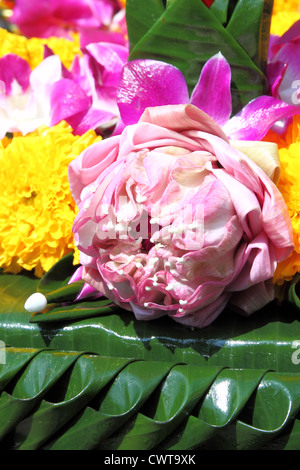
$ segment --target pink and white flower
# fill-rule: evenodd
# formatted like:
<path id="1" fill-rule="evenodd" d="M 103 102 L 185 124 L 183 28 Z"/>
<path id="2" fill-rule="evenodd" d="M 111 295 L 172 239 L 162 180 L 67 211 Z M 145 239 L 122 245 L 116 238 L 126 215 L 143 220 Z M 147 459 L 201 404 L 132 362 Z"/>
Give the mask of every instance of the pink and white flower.
<path id="1" fill-rule="evenodd" d="M 87 45 L 82 56 L 76 56 L 70 70 L 65 69 L 59 58 L 49 48 L 45 47 L 45 59 L 32 71 L 25 60 L 14 54 L 8 54 L 0 59 L 0 138 L 3 138 L 6 132 L 20 132 L 24 134 L 31 132 L 41 125 L 52 126 L 63 120 L 69 123 L 73 129 L 74 133 L 81 135 L 90 129 L 96 130 L 101 127 L 112 126 L 119 117 L 119 112 L 116 95 L 118 82 L 122 68 L 127 59 L 128 53 L 128 48 L 122 45 L 107 42 Z"/>
<path id="2" fill-rule="evenodd" d="M 50 125 L 51 121 L 51 96 L 50 92 L 52 85 L 63 78 L 63 70 L 61 62 L 58 56 L 53 56 L 46 59 L 32 71 L 26 61 L 20 57 L 14 54 L 8 54 L 0 59 L 0 138 L 3 138 L 7 132 L 19 132 L 25 134 L 34 130 L 41 125 Z"/>
<path id="3" fill-rule="evenodd" d="M 73 228 L 76 243 L 81 253 L 80 273 L 87 284 L 124 308 L 132 311 L 137 319 L 146 320 L 168 315 L 177 321 L 191 326 L 202 327 L 211 323 L 228 304 L 248 315 L 273 299 L 274 293 L 271 281 L 277 263 L 287 257 L 293 246 L 291 224 L 283 198 L 277 188 L 261 169 L 244 154 L 233 147 L 221 127 L 207 114 L 192 104 L 175 104 L 145 109 L 137 123 L 126 126 L 122 133 L 104 140 L 87 148 L 69 167 L 70 188 L 79 209 Z M 146 222 L 147 230 L 141 236 L 141 226 Z"/>

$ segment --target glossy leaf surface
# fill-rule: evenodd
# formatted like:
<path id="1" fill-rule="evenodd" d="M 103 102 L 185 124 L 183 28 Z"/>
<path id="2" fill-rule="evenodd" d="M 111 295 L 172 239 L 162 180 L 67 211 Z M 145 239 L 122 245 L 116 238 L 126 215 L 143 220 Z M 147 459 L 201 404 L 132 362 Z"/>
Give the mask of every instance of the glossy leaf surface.
<path id="1" fill-rule="evenodd" d="M 138 0 L 127 0 L 127 20 L 130 26 L 129 31 L 129 40 L 131 45 L 130 60 L 145 58 L 165 61 L 179 68 L 184 75 L 191 92 L 198 81 L 201 69 L 207 60 L 220 51 L 230 64 L 232 72 L 232 91 L 234 112 L 238 111 L 252 99 L 264 93 L 266 84 L 264 74 L 261 68 L 260 57 L 265 56 L 268 44 L 261 40 L 263 32 L 262 27 L 267 22 L 262 20 L 263 0 L 256 0 L 250 4 L 254 7 L 249 10 L 249 3 L 240 0 L 226 28 L 221 22 L 227 15 L 226 1 L 223 6 L 219 3 L 219 8 L 216 14 L 204 5 L 201 0 L 192 0 L 188 2 L 181 0 L 174 0 L 167 3 L 167 8 L 158 16 L 161 6 L 155 9 L 155 14 L 148 18 L 147 8 L 143 11 L 138 8 Z M 251 32 L 249 35 L 249 25 L 251 25 Z M 139 33 L 135 34 L 136 29 Z"/>
<path id="2" fill-rule="evenodd" d="M 118 450 L 165 450 L 174 451 L 200 449 L 248 450 L 278 448 L 299 450 L 299 422 L 296 418 L 300 410 L 299 373 L 281 373 L 264 369 L 243 370 L 217 366 L 193 365 L 172 362 L 130 360 L 81 353 L 8 348 L 9 359 L 4 367 L 6 377 L 11 375 L 11 380 L 5 385 L 0 394 L 0 412 L 1 434 L 0 449 L 86 450 L 93 449 Z M 24 354 L 24 367 L 13 375 L 12 369 Z M 43 367 L 42 377 L 38 372 Z"/>
<path id="3" fill-rule="evenodd" d="M 299 311 L 291 302 L 278 306 L 274 303 L 250 317 L 242 317 L 227 310 L 210 326 L 201 330 L 187 328 L 168 318 L 148 322 L 136 321 L 131 313 L 117 308 L 113 311 L 105 311 L 105 298 L 64 304 L 63 294 L 46 312 L 32 316 L 23 309 L 27 297 L 43 286 L 44 292 L 63 291 L 74 269 L 71 259 L 63 259 L 42 281 L 27 275 L 0 275 L 0 338 L 5 344 L 5 361 L 0 364 L 0 448 L 26 450 L 37 449 L 70 450 L 74 449 L 135 450 L 150 450 L 173 451 L 203 449 L 299 449 L 300 373 L 300 334 Z M 298 295 L 296 279 L 289 287 L 290 300 Z M 87 309 L 87 318 L 76 317 L 78 304 Z M 60 275 L 50 277 L 58 270 Z"/>

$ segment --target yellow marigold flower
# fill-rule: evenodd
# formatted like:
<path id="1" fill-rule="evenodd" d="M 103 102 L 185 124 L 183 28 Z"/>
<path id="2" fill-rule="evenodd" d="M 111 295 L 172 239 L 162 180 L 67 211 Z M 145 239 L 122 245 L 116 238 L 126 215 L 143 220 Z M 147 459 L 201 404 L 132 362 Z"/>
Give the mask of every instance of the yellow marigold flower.
<path id="1" fill-rule="evenodd" d="M 271 24 L 271 34 L 279 35 L 280 36 L 286 32 L 292 25 L 295 22 L 300 19 L 300 0 L 274 0 L 272 17 Z"/>
<path id="2" fill-rule="evenodd" d="M 47 38 L 27 38 L 21 35 L 11 33 L 4 29 L 0 29 L 0 58 L 9 53 L 13 53 L 25 59 L 33 70 L 43 59 L 44 49 L 44 45 L 50 47 L 53 52 L 59 56 L 63 64 L 68 68 L 69 68 L 76 54 L 81 54 L 80 47 L 79 37 L 77 34 L 73 34 L 73 40 L 62 38 L 53 37 Z"/>
<path id="3" fill-rule="evenodd" d="M 296 273 L 300 271 L 300 116 L 295 116 L 292 123 L 289 125 L 285 135 L 281 137 L 272 131 L 268 133 L 264 140 L 272 141 L 278 144 L 280 162 L 281 164 L 281 174 L 277 185 L 283 196 L 287 205 L 293 228 L 295 248 L 291 255 L 284 261 L 279 264 L 274 276 L 274 281 L 280 284 L 284 281 L 291 280 Z"/>
<path id="4" fill-rule="evenodd" d="M 72 135 L 72 128 L 63 121 L 56 126 L 49 128 L 44 126 L 25 136 L 15 136 L 9 141 L 0 142 L 0 266 L 6 272 L 19 273 L 22 269 L 29 270 L 34 270 L 36 276 L 40 277 L 65 255 L 75 249 L 72 231 L 72 226 L 77 210 L 69 189 L 68 176 L 68 166 L 70 162 L 92 143 L 101 139 L 92 130 L 81 136 Z M 75 259 L 78 260 L 78 252 Z"/>

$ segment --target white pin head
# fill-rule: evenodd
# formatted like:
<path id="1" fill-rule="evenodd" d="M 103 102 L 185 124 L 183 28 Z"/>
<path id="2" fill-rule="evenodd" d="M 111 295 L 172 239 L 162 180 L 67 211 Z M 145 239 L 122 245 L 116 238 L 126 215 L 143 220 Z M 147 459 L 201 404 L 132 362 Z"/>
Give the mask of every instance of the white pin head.
<path id="1" fill-rule="evenodd" d="M 44 310 L 47 305 L 47 300 L 45 296 L 41 293 L 34 293 L 27 299 L 24 305 L 25 310 L 31 313 L 36 313 L 41 311 Z"/>

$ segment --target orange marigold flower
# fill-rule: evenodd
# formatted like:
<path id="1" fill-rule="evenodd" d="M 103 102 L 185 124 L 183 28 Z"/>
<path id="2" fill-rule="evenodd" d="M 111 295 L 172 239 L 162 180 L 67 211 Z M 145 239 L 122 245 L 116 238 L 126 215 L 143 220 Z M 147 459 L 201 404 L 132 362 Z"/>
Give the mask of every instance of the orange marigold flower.
<path id="1" fill-rule="evenodd" d="M 46 272 L 61 258 L 75 249 L 72 227 L 77 210 L 70 191 L 68 179 L 68 164 L 87 147 L 101 138 L 96 135 L 94 131 L 90 131 L 81 136 L 73 136 L 72 129 L 64 121 L 56 126 L 49 128 L 44 126 L 25 136 L 14 136 L 11 140 L 7 138 L 0 142 L 0 266 L 6 272 L 18 273 L 23 269 L 30 271 L 34 270 L 36 276 L 40 277 Z"/>
<path id="2" fill-rule="evenodd" d="M 293 119 L 292 123 L 288 126 L 286 133 L 282 136 L 270 131 L 267 135 L 264 140 L 271 141 L 277 143 L 279 151 L 279 155 L 281 166 L 281 174 L 277 185 L 283 196 L 287 205 L 292 224 L 294 236 L 294 242 L 295 246 L 294 250 L 286 260 L 278 264 L 274 277 L 275 282 L 281 284 L 282 282 L 291 280 L 296 273 L 300 272 L 300 157 L 300 115 L 296 115 Z"/>

